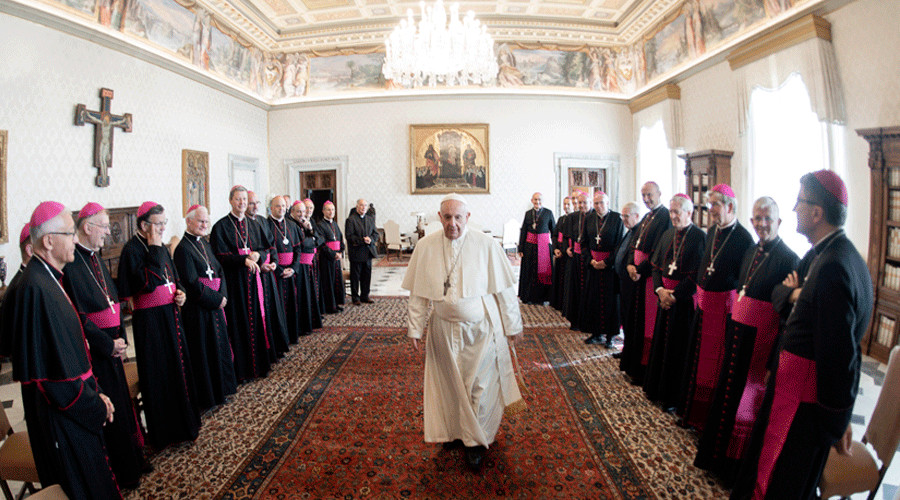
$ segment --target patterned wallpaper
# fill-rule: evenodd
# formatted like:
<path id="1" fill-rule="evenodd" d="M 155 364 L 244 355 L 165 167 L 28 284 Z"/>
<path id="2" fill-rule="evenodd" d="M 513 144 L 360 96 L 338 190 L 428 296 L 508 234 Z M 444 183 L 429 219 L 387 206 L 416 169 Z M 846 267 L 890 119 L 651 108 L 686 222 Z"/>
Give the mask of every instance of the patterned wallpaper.
<path id="1" fill-rule="evenodd" d="M 181 149 L 207 151 L 210 155 L 211 208 L 215 218 L 227 212 L 228 153 L 259 157 L 264 170 L 266 163 L 266 111 L 161 68 L 83 40 L 0 13 L 0 101 L 0 129 L 9 131 L 8 183 L 9 225 L 13 243 L 0 246 L 0 255 L 5 256 L 11 273 L 19 266 L 18 233 L 38 202 L 52 198 L 76 210 L 88 201 L 96 201 L 107 207 L 134 206 L 150 198 L 166 206 L 170 222 L 165 238 L 183 233 L 181 189 Z M 102 86 L 115 91 L 111 106 L 113 114 L 133 113 L 133 133 L 115 132 L 110 188 L 94 187 L 93 148 L 93 126 L 73 126 L 75 104 L 82 103 L 92 110 L 100 109 L 99 91 Z"/>
<path id="2" fill-rule="evenodd" d="M 497 98 L 473 97 L 452 99 L 423 98 L 383 102 L 304 107 L 270 112 L 270 184 L 274 192 L 285 192 L 288 188 L 284 160 L 310 157 L 347 156 L 349 164 L 348 189 L 350 201 L 338 202 L 339 219 L 343 221 L 356 198 L 363 197 L 376 205 L 379 224 L 391 218 L 399 223 L 403 232 L 413 230 L 415 220 L 409 212 L 422 211 L 430 215 L 437 212 L 440 195 L 411 195 L 408 165 L 408 125 L 413 124 L 438 123 L 488 123 L 490 141 L 491 195 L 468 195 L 473 221 L 499 235 L 504 222 L 510 218 L 520 220 L 529 207 L 531 194 L 536 191 L 543 192 L 545 205 L 556 207 L 553 153 L 612 154 L 620 156 L 621 187 L 632 186 L 633 158 L 630 114 L 626 106 L 586 100 L 551 98 Z"/>

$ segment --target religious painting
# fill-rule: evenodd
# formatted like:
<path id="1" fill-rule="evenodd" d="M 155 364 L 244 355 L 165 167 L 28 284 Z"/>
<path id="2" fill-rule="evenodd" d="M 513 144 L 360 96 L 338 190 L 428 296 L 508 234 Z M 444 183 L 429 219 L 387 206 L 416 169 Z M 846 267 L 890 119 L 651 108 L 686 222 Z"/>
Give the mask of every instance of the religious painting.
<path id="1" fill-rule="evenodd" d="M 385 84 L 382 68 L 384 57 L 384 53 L 375 53 L 311 58 L 310 69 L 309 94 L 328 93 L 342 91 L 376 90 L 383 89 Z"/>
<path id="2" fill-rule="evenodd" d="M 410 170 L 412 194 L 433 194 L 454 192 L 476 194 L 486 194 L 490 192 L 489 147 L 488 124 L 438 124 L 436 125 L 410 125 Z"/>
<path id="3" fill-rule="evenodd" d="M 198 204 L 208 208 L 209 206 L 209 153 L 190 150 L 182 150 L 182 169 L 183 191 L 183 214 L 186 215 L 189 207 L 193 205 Z"/>
<path id="4" fill-rule="evenodd" d="M 194 49 L 195 28 L 196 16 L 193 12 L 173 0 L 128 0 L 124 26 L 125 32 L 144 38 L 155 44 L 171 51 L 186 59 L 190 59 Z"/>
<path id="5" fill-rule="evenodd" d="M 7 216 L 7 168 L 8 146 L 8 131 L 4 130 L 0 130 L 0 243 L 5 243 L 9 242 L 9 236 Z"/>

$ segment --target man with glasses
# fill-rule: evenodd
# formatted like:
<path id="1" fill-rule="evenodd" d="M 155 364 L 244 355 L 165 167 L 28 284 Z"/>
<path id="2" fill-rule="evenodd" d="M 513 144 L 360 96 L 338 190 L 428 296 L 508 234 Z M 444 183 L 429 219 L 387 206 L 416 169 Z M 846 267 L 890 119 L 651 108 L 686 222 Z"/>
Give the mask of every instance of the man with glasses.
<path id="1" fill-rule="evenodd" d="M 636 202 L 626 202 L 621 209 L 621 217 L 626 232 L 615 251 L 614 268 L 616 275 L 616 285 L 615 289 L 619 311 L 620 326 L 624 329 L 629 327 L 630 308 L 633 294 L 633 283 L 627 271 L 625 259 L 634 236 L 634 229 L 640 219 L 640 209 Z M 621 359 L 622 351 L 613 354 L 614 358 Z M 628 333 L 624 333 L 627 338 Z"/>
<path id="2" fill-rule="evenodd" d="M 694 314 L 691 338 L 687 353 L 688 361 L 685 379 L 685 393 L 679 409 L 683 425 L 703 430 L 718 380 L 724 355 L 724 340 L 726 324 L 737 298 L 737 289 L 741 262 L 746 251 L 753 246 L 753 239 L 747 230 L 738 222 L 736 213 L 737 201 L 734 191 L 726 184 L 719 184 L 712 187 L 708 194 L 709 217 L 713 226 L 707 231 L 704 253 L 696 278 L 697 290 L 696 295 L 697 307 Z"/>
<path id="3" fill-rule="evenodd" d="M 228 302 L 223 269 L 206 238 L 210 230 L 210 216 L 205 206 L 192 205 L 185 216 L 186 230 L 174 253 L 174 262 L 187 299 L 182 311 L 192 368 L 198 406 L 202 411 L 224 403 L 227 397 L 236 392 L 236 382 L 224 308 Z"/>
<path id="4" fill-rule="evenodd" d="M 804 175 L 800 181 L 800 191 L 794 210 L 797 214 L 797 230 L 814 245 L 798 267 L 805 272 L 791 274 L 773 293 L 773 300 L 792 302 L 777 358 L 777 366 L 769 377 L 767 389 L 732 498 L 814 498 L 831 446 L 840 454 L 848 455 L 852 438 L 850 420 L 859 385 L 861 359 L 860 342 L 870 321 L 873 299 L 871 278 L 863 259 L 843 231 L 849 199 L 844 182 L 833 171 L 821 170 Z"/>
<path id="5" fill-rule="evenodd" d="M 350 261 L 351 298 L 354 305 L 375 302 L 369 297 L 370 289 L 372 258 L 377 256 L 376 245 L 379 236 L 375 225 L 374 216 L 367 215 L 368 205 L 365 199 L 358 199 L 356 209 L 349 215 L 345 223 L 345 233 L 348 245 L 348 254 Z"/>
<path id="6" fill-rule="evenodd" d="M 126 334 L 121 322 L 121 314 L 118 292 L 105 263 L 98 255 L 110 231 L 109 215 L 99 203 L 86 203 L 77 215 L 76 224 L 78 240 L 75 249 L 75 260 L 64 267 L 63 285 L 80 317 L 85 337 L 89 345 L 94 375 L 116 409 L 116 418 L 103 428 L 112 467 L 118 484 L 124 488 L 135 488 L 139 483 L 141 471 L 145 466 L 143 455 L 143 437 L 129 392 L 123 364 L 126 348 Z"/>
<path id="7" fill-rule="evenodd" d="M 199 411 L 194 387 L 186 337 L 179 308 L 185 305 L 186 295 L 179 287 L 179 276 L 168 250 L 162 243 L 167 221 L 164 208 L 155 202 L 146 201 L 137 210 L 137 233 L 123 246 L 118 269 L 118 287 L 122 296 L 131 298 L 133 306 L 133 335 L 149 443 L 157 451 L 169 445 L 196 439 L 200 425 Z"/>
<path id="8" fill-rule="evenodd" d="M 31 448 L 42 485 L 60 484 L 69 498 L 121 498 L 120 493 L 109 465 L 102 426 L 119 418 L 128 418 L 127 411 L 114 415 L 115 408 L 109 398 L 103 394 L 92 371 L 91 362 L 83 337 L 81 321 L 61 283 L 63 267 L 75 259 L 76 231 L 72 216 L 61 203 L 46 200 L 36 208 L 30 219 L 30 232 L 34 255 L 12 296 L 5 299 L 12 307 L 9 322 L 13 336 L 13 378 L 21 383 L 23 406 Z"/>

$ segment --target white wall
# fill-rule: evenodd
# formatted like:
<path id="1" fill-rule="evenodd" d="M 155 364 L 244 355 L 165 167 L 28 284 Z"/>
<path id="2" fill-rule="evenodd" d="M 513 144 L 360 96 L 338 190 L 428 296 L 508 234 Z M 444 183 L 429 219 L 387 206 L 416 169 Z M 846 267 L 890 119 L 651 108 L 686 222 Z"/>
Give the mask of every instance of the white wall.
<path id="1" fill-rule="evenodd" d="M 844 132 L 846 174 L 844 178 L 851 197 L 846 231 L 862 255 L 866 255 L 868 247 L 870 204 L 869 190 L 868 147 L 866 141 L 856 134 L 855 129 L 900 125 L 900 50 L 900 31 L 896 22 L 900 17 L 900 2 L 893 0 L 857 0 L 825 17 L 832 23 L 832 37 L 844 93 L 847 121 Z M 732 180 L 738 193 L 743 189 L 743 179 L 741 142 L 737 136 L 737 95 L 732 74 L 727 62 L 722 62 L 681 82 L 684 125 L 684 141 L 687 152 L 708 149 L 722 149 L 736 152 L 732 162 Z M 812 165 L 810 170 L 822 167 Z M 796 230 L 786 227 L 781 230 Z"/>
<path id="2" fill-rule="evenodd" d="M 488 123 L 490 142 L 490 195 L 468 195 L 472 220 L 500 235 L 504 221 L 510 218 L 521 220 L 533 192 L 540 191 L 544 194 L 544 205 L 555 209 L 557 197 L 553 165 L 554 153 L 615 154 L 620 156 L 621 194 L 627 199 L 633 198 L 633 151 L 630 114 L 626 106 L 571 98 L 456 97 L 449 98 L 420 98 L 383 102 L 337 104 L 271 111 L 269 115 L 270 184 L 273 192 L 289 192 L 284 160 L 310 157 L 347 156 L 349 161 L 348 196 L 352 199 L 339 202 L 338 219 L 343 221 L 351 204 L 361 197 L 376 204 L 379 224 L 389 219 L 397 221 L 403 231 L 413 230 L 415 220 L 409 213 L 416 210 L 437 213 L 440 195 L 410 195 L 408 128 L 410 124 L 449 123 Z"/>
<path id="3" fill-rule="evenodd" d="M 39 201 L 54 199 L 75 210 L 92 200 L 108 207 L 135 206 L 149 199 L 165 205 L 170 222 L 165 238 L 183 233 L 181 186 L 181 149 L 207 151 L 210 155 L 210 207 L 215 219 L 228 211 L 228 153 L 259 157 L 262 168 L 266 167 L 266 111 L 161 68 L 99 45 L 5 14 L 0 14 L 0 129 L 9 131 L 8 177 L 8 219 L 11 243 L 0 246 L 0 254 L 6 257 L 11 275 L 19 265 L 18 234 Z M 133 113 L 133 133 L 116 129 L 110 187 L 94 187 L 93 148 L 94 126 L 73 126 L 75 104 L 82 103 L 92 110 L 100 109 L 99 88 L 113 88 L 112 114 Z M 264 183 L 267 172 L 261 174 Z"/>

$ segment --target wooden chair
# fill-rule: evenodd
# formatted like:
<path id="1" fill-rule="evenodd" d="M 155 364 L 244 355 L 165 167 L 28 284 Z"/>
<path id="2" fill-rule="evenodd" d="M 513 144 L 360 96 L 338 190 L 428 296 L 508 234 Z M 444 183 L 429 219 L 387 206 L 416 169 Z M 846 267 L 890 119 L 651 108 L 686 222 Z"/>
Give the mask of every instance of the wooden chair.
<path id="1" fill-rule="evenodd" d="M 35 493 L 28 496 L 28 500 L 65 500 L 69 498 L 65 493 L 61 486 L 57 484 L 54 484 Z"/>
<path id="2" fill-rule="evenodd" d="M 819 485 L 823 499 L 838 495 L 845 499 L 856 493 L 870 491 L 868 499 L 873 500 L 889 467 L 900 442 L 900 346 L 895 346 L 890 354 L 886 375 L 870 421 L 861 442 L 852 441 L 850 456 L 840 455 L 832 447 Z M 882 463 L 880 469 L 869 449 L 874 449 L 876 456 Z M 872 448 L 866 448 L 867 443 Z"/>
<path id="3" fill-rule="evenodd" d="M 32 494 L 37 491 L 33 484 L 40 481 L 35 464 L 29 439 L 27 432 L 14 432 L 4 409 L 0 406 L 0 435 L 5 436 L 5 439 L 0 446 L 0 485 L 7 500 L 13 500 L 13 496 L 7 481 L 20 481 L 25 483 L 16 498 L 22 498 L 26 489 Z"/>
<path id="4" fill-rule="evenodd" d="M 520 225 L 515 219 L 510 219 L 503 225 L 503 234 L 500 242 L 505 252 L 509 253 L 510 250 L 516 252 L 518 247 L 520 232 Z"/>
<path id="5" fill-rule="evenodd" d="M 130 397 L 131 397 L 135 410 L 139 415 L 142 409 L 142 402 L 140 398 L 140 392 L 138 372 L 136 362 L 130 361 L 123 364 L 123 366 Z"/>

